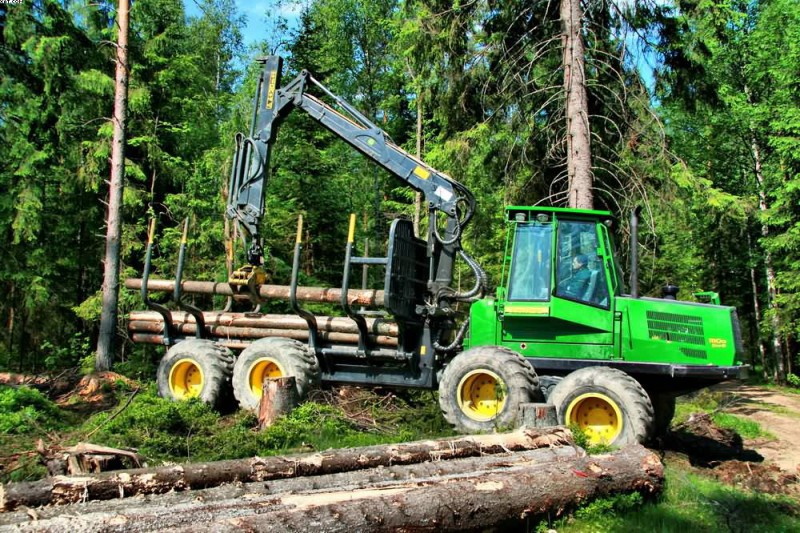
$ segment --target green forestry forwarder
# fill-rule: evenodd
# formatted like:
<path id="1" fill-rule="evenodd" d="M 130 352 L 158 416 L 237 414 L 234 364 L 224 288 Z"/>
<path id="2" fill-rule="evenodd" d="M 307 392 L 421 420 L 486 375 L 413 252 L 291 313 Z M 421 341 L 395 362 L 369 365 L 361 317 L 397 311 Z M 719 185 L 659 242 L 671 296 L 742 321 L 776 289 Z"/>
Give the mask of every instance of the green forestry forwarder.
<path id="1" fill-rule="evenodd" d="M 559 424 L 579 426 L 593 443 L 616 445 L 651 439 L 666 429 L 674 413 L 676 396 L 743 375 L 747 367 L 741 363 L 743 349 L 736 309 L 720 305 L 714 293 L 706 304 L 675 300 L 676 287 L 668 286 L 662 299 L 637 296 L 635 245 L 632 250 L 631 294 L 624 294 L 621 270 L 613 251 L 611 228 L 616 224 L 610 212 L 546 207 L 512 206 L 505 208 L 507 236 L 502 276 L 495 294 L 486 296 L 487 274 L 463 248 L 460 239 L 477 206 L 473 194 L 463 185 L 397 147 L 380 128 L 305 72 L 281 87 L 282 59 L 273 55 L 263 59 L 250 135 L 239 134 L 229 189 L 227 215 L 243 227 L 249 239 L 248 265 L 232 273 L 228 284 L 215 284 L 212 292 L 257 300 L 265 292 L 260 224 L 263 217 L 270 156 L 281 121 L 293 110 L 300 110 L 424 197 L 431 221 L 425 239 L 416 238 L 410 222 L 399 218 L 390 224 L 387 257 L 356 257 L 353 215 L 345 255 L 341 305 L 355 333 L 347 343 L 321 330 L 320 320 L 300 305 L 297 286 L 302 228 L 298 232 L 289 298 L 292 307 L 307 327 L 305 342 L 267 332 L 238 337 L 208 321 L 210 315 L 183 302 L 182 295 L 203 282 L 181 282 L 183 257 L 179 258 L 176 280 L 169 288 L 179 306 L 195 318 L 194 336 L 173 322 L 175 314 L 148 298 L 148 290 L 168 290 L 148 280 L 150 246 L 142 280 L 129 280 L 127 286 L 141 288 L 146 304 L 161 314 L 160 336 L 133 331 L 133 340 L 170 345 L 158 369 L 160 394 L 177 399 L 196 396 L 213 403 L 231 386 L 240 406 L 251 409 L 257 407 L 264 378 L 295 376 L 300 397 L 319 382 L 438 390 L 443 416 L 461 432 L 481 432 L 518 426 L 524 406 L 536 401 L 555 405 Z M 383 314 L 396 324 L 394 345 L 378 342 L 364 313 L 351 308 L 350 271 L 356 264 L 384 267 Z M 454 262 L 458 256 L 474 272 L 473 288 L 461 292 L 452 286 Z M 456 312 L 457 303 L 470 303 L 467 318 Z M 631 219 L 633 243 L 637 221 L 636 212 Z M 312 88 L 332 105 L 307 92 Z M 252 319 L 253 313 L 232 315 Z"/>

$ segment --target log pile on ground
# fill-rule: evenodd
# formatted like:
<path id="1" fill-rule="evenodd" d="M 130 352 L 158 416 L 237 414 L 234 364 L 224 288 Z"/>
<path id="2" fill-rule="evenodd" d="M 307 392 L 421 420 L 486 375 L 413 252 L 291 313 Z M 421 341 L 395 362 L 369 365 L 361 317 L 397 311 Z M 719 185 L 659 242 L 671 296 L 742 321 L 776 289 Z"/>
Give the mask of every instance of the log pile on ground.
<path id="1" fill-rule="evenodd" d="M 552 517 L 581 502 L 613 493 L 637 491 L 650 495 L 661 490 L 664 470 L 657 456 L 638 445 L 605 455 L 589 456 L 573 445 L 569 431 L 563 428 L 524 429 L 511 433 L 336 450 L 318 453 L 144 469 L 69 478 L 51 478 L 38 482 L 5 485 L 0 496 L 0 526 L 15 526 L 25 531 L 150 531 L 168 528 L 213 531 L 239 530 L 278 531 L 304 530 L 349 531 L 415 529 L 459 530 L 497 527 L 549 513 Z M 34 505 L 80 502 L 31 510 Z"/>
<path id="2" fill-rule="evenodd" d="M 296 315 L 219 312 L 203 312 L 206 336 L 213 339 L 230 348 L 244 348 L 253 340 L 266 337 L 285 337 L 307 342 L 309 335 L 307 322 Z M 160 313 L 149 311 L 135 311 L 130 313 L 128 328 L 135 342 L 162 344 L 164 323 Z M 355 322 L 349 318 L 321 316 L 316 318 L 320 341 L 329 343 L 356 344 L 358 340 L 358 330 Z M 397 347 L 398 325 L 382 319 L 367 319 L 367 325 L 370 335 L 370 341 L 377 346 L 390 347 Z M 171 316 L 175 332 L 183 336 L 194 337 L 196 330 L 196 321 L 190 314 L 183 312 L 172 312 Z"/>

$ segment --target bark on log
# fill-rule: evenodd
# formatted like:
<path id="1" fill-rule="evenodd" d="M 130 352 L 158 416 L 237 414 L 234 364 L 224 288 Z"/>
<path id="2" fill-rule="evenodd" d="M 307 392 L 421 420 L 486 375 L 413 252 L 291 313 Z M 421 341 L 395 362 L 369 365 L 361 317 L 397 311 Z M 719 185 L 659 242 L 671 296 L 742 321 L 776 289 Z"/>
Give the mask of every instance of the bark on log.
<path id="1" fill-rule="evenodd" d="M 140 344 L 147 344 L 164 345 L 163 335 L 156 334 L 131 332 L 131 338 L 132 342 Z M 218 338 L 213 341 L 220 345 L 233 350 L 240 350 L 246 348 L 252 344 L 252 340 L 225 338 Z"/>
<path id="2" fill-rule="evenodd" d="M 258 421 L 260 430 L 268 428 L 281 416 L 288 414 L 299 402 L 296 386 L 296 379 L 293 375 L 288 377 L 268 378 L 264 379 L 262 387 L 262 396 L 259 404 Z"/>
<path id="3" fill-rule="evenodd" d="M 247 328 L 207 325 L 205 329 L 210 339 L 236 339 L 240 340 L 257 339 L 268 337 L 281 337 L 294 339 L 307 342 L 309 335 L 309 330 L 254 328 Z M 358 334 L 319 331 L 318 339 L 324 342 L 339 344 L 358 344 Z M 128 328 L 131 333 L 142 333 L 154 335 L 158 335 L 163 332 L 163 323 L 135 321 L 130 323 Z M 370 342 L 380 346 L 397 347 L 398 341 L 397 337 L 369 335 Z M 190 337 L 195 335 L 196 324 L 175 324 L 174 331 L 181 335 Z"/>
<path id="4" fill-rule="evenodd" d="M 333 288 L 309 287 L 297 287 L 297 301 L 329 303 L 341 303 L 341 289 Z M 200 281 L 182 281 L 181 286 L 185 294 L 213 294 L 233 297 L 234 293 L 228 283 Z M 348 299 L 351 305 L 375 306 L 380 307 L 384 305 L 384 291 L 374 290 L 358 290 L 350 289 L 348 293 Z M 289 299 L 289 286 L 279 285 L 261 285 L 259 289 L 259 297 L 266 299 Z M 174 280 L 168 280 L 148 279 L 148 291 L 172 293 L 174 288 Z M 141 289 L 142 282 L 141 278 L 130 278 L 125 281 L 125 288 L 137 290 Z"/>
<path id="5" fill-rule="evenodd" d="M 54 518 L 60 515 L 83 515 L 99 508 L 113 515 L 134 513 L 144 505 L 171 509 L 175 506 L 200 501 L 208 505 L 229 500 L 248 500 L 261 496 L 332 489 L 339 490 L 354 490 L 367 487 L 379 488 L 409 481 L 420 483 L 428 479 L 493 471 L 501 471 L 517 466 L 528 466 L 557 462 L 564 464 L 586 455 L 583 449 L 571 446 L 556 447 L 441 461 L 431 461 L 415 464 L 386 466 L 348 472 L 274 480 L 267 482 L 232 483 L 205 489 L 140 496 L 135 498 L 129 498 L 44 507 L 37 510 L 40 519 Z M 0 526 L 26 523 L 30 520 L 26 511 L 19 510 L 0 514 Z"/>
<path id="6" fill-rule="evenodd" d="M 282 314 L 230 313 L 212 311 L 203 313 L 204 320 L 207 325 L 254 328 L 285 329 L 308 329 L 305 320 L 296 315 Z M 357 325 L 352 319 L 344 317 L 316 316 L 318 330 L 342 333 L 358 333 Z M 366 322 L 369 332 L 376 335 L 397 336 L 399 332 L 397 324 L 383 319 L 366 318 Z M 161 323 L 163 319 L 160 313 L 152 311 L 132 311 L 129 315 L 130 322 L 156 322 Z M 189 314 L 181 311 L 172 311 L 172 317 L 173 323 L 182 323 L 195 324 L 195 318 Z"/>
<path id="7" fill-rule="evenodd" d="M 141 494 L 162 493 L 168 491 L 210 487 L 231 482 L 259 481 L 358 470 L 375 467 L 498 453 L 572 444 L 570 431 L 561 427 L 536 429 L 523 428 L 512 433 L 474 436 L 335 450 L 318 453 L 281 457 L 255 458 L 102 473 L 91 476 L 71 477 L 57 476 L 33 482 L 13 483 L 0 487 L 0 512 L 12 510 L 21 505 L 29 507 L 48 504 L 61 504 L 92 500 L 104 500 Z"/>
<path id="8" fill-rule="evenodd" d="M 148 531 L 170 529 L 193 531 L 378 531 L 411 530 L 459 531 L 518 526 L 538 516 L 556 517 L 577 504 L 614 493 L 638 491 L 648 495 L 660 491 L 663 481 L 663 468 L 657 456 L 638 444 L 610 454 L 477 472 L 362 487 L 270 495 L 249 494 L 243 497 L 208 502 L 201 498 L 177 504 L 164 505 L 158 499 L 120 512 L 108 512 L 105 505 L 96 507 L 96 512 L 69 513 L 53 519 L 17 525 L 23 531 L 60 531 L 64 529 L 86 531 Z"/>

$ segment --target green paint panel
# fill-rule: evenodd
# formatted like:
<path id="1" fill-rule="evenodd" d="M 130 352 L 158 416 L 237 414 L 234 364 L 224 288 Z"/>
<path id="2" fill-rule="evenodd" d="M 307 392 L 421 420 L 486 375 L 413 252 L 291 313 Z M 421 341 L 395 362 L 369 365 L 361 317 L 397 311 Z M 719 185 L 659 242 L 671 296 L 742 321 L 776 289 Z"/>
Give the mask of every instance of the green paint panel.
<path id="1" fill-rule="evenodd" d="M 735 309 L 731 307 L 660 299 L 619 297 L 616 303 L 617 309 L 623 313 L 622 338 L 622 356 L 624 360 L 682 364 L 707 365 L 711 364 L 724 366 L 736 364 L 742 352 L 741 340 L 736 338 L 734 323 L 736 319 Z"/>
<path id="2" fill-rule="evenodd" d="M 464 348 L 468 349 L 473 346 L 490 345 L 497 345 L 500 341 L 498 333 L 499 329 L 498 315 L 496 309 L 496 300 L 492 298 L 485 298 L 472 303 L 470 310 L 470 324 L 468 337 L 464 341 Z"/>

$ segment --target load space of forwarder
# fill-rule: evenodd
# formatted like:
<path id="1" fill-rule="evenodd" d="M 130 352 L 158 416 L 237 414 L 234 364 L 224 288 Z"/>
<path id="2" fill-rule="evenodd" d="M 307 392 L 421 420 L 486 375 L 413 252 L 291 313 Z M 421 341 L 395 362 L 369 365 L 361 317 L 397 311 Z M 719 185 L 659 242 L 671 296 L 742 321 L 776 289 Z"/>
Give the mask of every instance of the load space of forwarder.
<path id="1" fill-rule="evenodd" d="M 674 412 L 675 396 L 741 375 L 742 348 L 735 308 L 674 300 L 674 290 L 664 299 L 638 298 L 632 258 L 631 295 L 623 294 L 622 274 L 614 256 L 611 231 L 615 221 L 609 212 L 524 206 L 506 207 L 507 238 L 502 275 L 494 295 L 485 296 L 488 281 L 482 267 L 462 247 L 461 240 L 477 205 L 469 189 L 397 147 L 382 130 L 303 71 L 292 82 L 280 87 L 281 59 L 274 56 L 262 61 L 264 67 L 257 90 L 253 124 L 249 135 L 238 135 L 226 214 L 249 236 L 248 264 L 232 273 L 227 284 L 181 280 L 187 238 L 183 238 L 175 281 L 148 279 L 155 230 L 151 228 L 143 278 L 127 280 L 126 287 L 140 289 L 150 312 L 132 312 L 130 326 L 134 341 L 170 345 L 158 368 L 160 394 L 177 400 L 194 397 L 216 404 L 230 387 L 241 408 L 256 409 L 265 378 L 295 376 L 300 398 L 322 382 L 438 389 L 443 416 L 461 432 L 490 431 L 519 425 L 524 404 L 546 401 L 555 405 L 559 423 L 580 427 L 592 442 L 617 445 L 651 438 L 666 428 Z M 386 257 L 357 257 L 352 216 L 343 256 L 342 287 L 335 289 L 298 287 L 303 228 L 300 219 L 289 286 L 265 285 L 260 228 L 269 173 L 269 158 L 281 121 L 293 110 L 302 111 L 425 198 L 431 222 L 425 238 L 415 236 L 409 220 L 395 220 L 390 226 Z M 351 270 L 362 265 L 385 269 L 383 290 L 355 290 L 350 287 Z M 227 309 L 207 313 L 185 302 L 186 293 L 227 294 Z M 474 274 L 474 287 L 462 292 L 452 287 L 454 260 L 462 259 Z M 266 315 L 256 312 L 262 298 L 288 299 L 295 315 Z M 307 301 L 340 302 L 342 317 L 317 317 L 303 307 Z M 170 292 L 179 312 L 149 298 L 153 291 Z M 379 318 L 365 316 L 356 306 L 380 307 Z M 329 104 L 308 92 L 311 88 L 334 102 Z"/>

